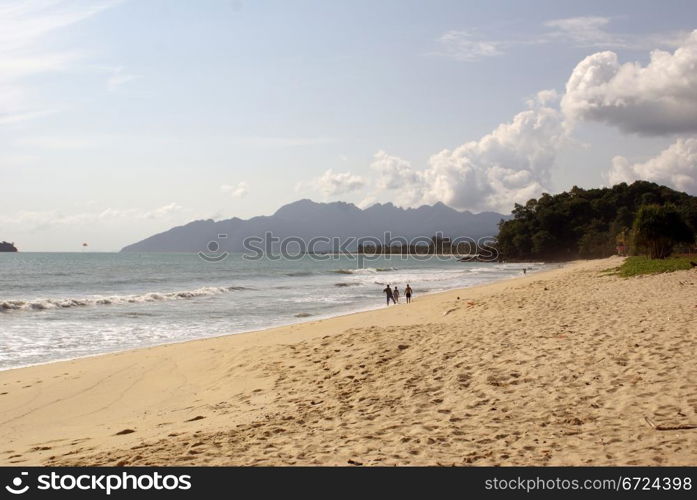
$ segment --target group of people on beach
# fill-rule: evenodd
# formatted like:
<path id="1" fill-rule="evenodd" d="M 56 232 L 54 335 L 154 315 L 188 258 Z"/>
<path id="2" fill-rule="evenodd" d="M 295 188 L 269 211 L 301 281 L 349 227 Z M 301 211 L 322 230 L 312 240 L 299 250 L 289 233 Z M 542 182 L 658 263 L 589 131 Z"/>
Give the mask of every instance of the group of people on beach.
<path id="1" fill-rule="evenodd" d="M 388 307 L 391 300 L 395 304 L 399 303 L 400 293 L 398 287 L 396 286 L 392 289 L 389 283 L 386 288 L 382 291 L 386 294 L 386 300 Z M 407 303 L 410 303 L 413 291 L 408 283 L 404 291 Z"/>

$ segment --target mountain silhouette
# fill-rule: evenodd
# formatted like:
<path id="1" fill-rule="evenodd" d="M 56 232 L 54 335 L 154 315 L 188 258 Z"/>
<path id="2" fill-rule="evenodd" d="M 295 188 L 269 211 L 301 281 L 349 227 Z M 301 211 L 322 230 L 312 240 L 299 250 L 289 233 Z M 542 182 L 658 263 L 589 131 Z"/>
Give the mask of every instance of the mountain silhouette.
<path id="1" fill-rule="evenodd" d="M 470 237 L 475 239 L 498 234 L 498 221 L 511 217 L 493 212 L 474 213 L 456 210 L 441 203 L 406 209 L 397 207 L 391 203 L 373 205 L 363 210 L 349 202 L 316 203 L 306 198 L 283 206 L 270 216 L 259 216 L 244 220 L 236 217 L 222 221 L 198 220 L 152 236 L 123 248 L 121 252 L 189 252 L 206 251 L 211 240 L 218 242 L 218 251 L 244 251 L 243 240 L 251 236 L 263 237 L 266 232 L 278 238 L 296 237 L 306 241 L 315 237 L 337 238 L 344 241 L 348 238 L 360 238 L 373 237 L 383 242 L 385 232 L 389 232 L 393 238 L 400 237 L 411 239 L 418 237 L 428 238 L 440 232 L 446 237 Z M 332 250 L 328 244 L 318 244 L 313 248 L 317 251 Z M 357 244 L 351 244 L 346 249 L 355 251 Z"/>

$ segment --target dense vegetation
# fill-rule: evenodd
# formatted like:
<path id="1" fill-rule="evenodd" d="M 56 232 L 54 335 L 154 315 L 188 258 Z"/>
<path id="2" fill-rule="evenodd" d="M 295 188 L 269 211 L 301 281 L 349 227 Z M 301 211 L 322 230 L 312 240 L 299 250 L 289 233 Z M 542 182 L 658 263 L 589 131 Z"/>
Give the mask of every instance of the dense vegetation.
<path id="1" fill-rule="evenodd" d="M 671 204 L 662 205 L 652 204 L 641 206 L 636 215 L 633 225 L 633 240 L 635 245 L 646 249 L 647 256 L 652 259 L 664 259 L 671 254 L 676 244 L 688 244 L 694 241 L 695 231 L 689 227 L 685 220 L 676 207 Z"/>
<path id="2" fill-rule="evenodd" d="M 649 254 L 657 236 L 669 238 L 655 248 L 656 252 L 652 257 L 666 257 L 674 247 L 678 250 L 689 252 L 697 227 L 697 198 L 654 183 L 638 181 L 630 185 L 623 183 L 612 187 L 586 190 L 576 187 L 567 192 L 554 195 L 544 194 L 538 199 L 531 199 L 525 205 L 515 204 L 512 220 L 500 222 L 497 243 L 501 258 L 509 260 L 537 259 L 546 260 L 563 260 L 579 258 L 599 258 L 616 254 L 618 246 L 622 246 L 628 254 Z M 662 229 L 669 234 L 656 234 Z"/>
<path id="3" fill-rule="evenodd" d="M 439 234 L 432 236 L 429 240 L 415 239 L 410 242 L 403 238 L 394 238 L 393 241 L 385 244 L 374 241 L 359 243 L 357 253 L 377 255 L 381 254 L 412 255 L 451 255 L 463 258 L 465 260 L 481 260 L 490 261 L 495 256 L 492 238 L 481 238 L 478 242 L 471 238 L 463 237 L 452 239 Z"/>
<path id="4" fill-rule="evenodd" d="M 615 269 L 609 270 L 612 274 L 616 274 L 623 277 L 630 277 L 638 275 L 671 272 L 681 270 L 688 270 L 692 268 L 692 259 L 689 257 L 673 257 L 662 259 L 651 259 L 644 256 L 634 256 L 626 259 L 621 266 Z"/>
<path id="5" fill-rule="evenodd" d="M 3 242 L 0 242 L 0 252 L 17 252 L 17 248 L 14 245 L 14 243 L 10 243 L 5 241 L 1 241 Z"/>

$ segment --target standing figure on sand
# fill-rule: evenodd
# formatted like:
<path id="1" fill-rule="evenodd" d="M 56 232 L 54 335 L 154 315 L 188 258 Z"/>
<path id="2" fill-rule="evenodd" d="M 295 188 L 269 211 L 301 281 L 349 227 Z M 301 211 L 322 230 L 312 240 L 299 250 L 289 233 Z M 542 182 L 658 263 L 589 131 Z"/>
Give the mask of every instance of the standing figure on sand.
<path id="1" fill-rule="evenodd" d="M 386 305 L 390 306 L 390 300 L 394 304 L 400 303 L 399 302 L 400 293 L 396 285 L 393 290 L 389 284 L 383 291 L 386 295 Z M 413 291 L 408 283 L 405 289 L 406 302 L 410 304 Z"/>
<path id="2" fill-rule="evenodd" d="M 394 303 L 396 304 L 393 294 L 393 292 L 389 284 L 388 284 L 386 288 L 382 291 L 386 294 L 386 302 L 389 307 L 390 301 L 390 300 Z"/>

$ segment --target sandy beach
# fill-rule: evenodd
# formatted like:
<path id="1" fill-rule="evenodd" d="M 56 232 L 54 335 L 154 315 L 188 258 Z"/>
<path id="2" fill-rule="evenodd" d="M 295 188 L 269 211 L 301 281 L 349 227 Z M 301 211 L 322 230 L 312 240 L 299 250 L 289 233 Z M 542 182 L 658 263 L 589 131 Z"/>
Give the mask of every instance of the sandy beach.
<path id="1" fill-rule="evenodd" d="M 200 340 L 0 372 L 0 462 L 4 465 L 349 465 L 696 465 L 697 451 L 697 272 L 691 271 L 624 279 L 601 272 L 622 262 L 620 258 L 570 263 L 562 268 L 489 285 L 418 297 L 413 303 L 258 332 Z"/>

